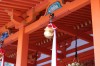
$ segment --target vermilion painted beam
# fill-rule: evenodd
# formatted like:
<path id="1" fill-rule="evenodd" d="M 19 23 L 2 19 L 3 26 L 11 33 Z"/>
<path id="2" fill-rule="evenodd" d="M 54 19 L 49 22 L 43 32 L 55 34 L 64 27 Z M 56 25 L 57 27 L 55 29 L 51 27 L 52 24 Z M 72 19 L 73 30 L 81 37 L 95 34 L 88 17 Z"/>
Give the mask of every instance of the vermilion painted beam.
<path id="1" fill-rule="evenodd" d="M 75 0 L 75 1 L 73 1 L 72 3 L 69 4 L 67 3 L 63 7 L 58 10 L 55 11 L 55 20 L 58 20 L 60 18 L 64 17 L 64 16 L 67 16 L 69 14 L 72 13 L 73 11 L 78 10 L 79 8 L 83 7 L 88 4 L 90 3 L 89 0 Z M 42 16 L 40 19 L 30 25 L 27 26 L 27 27 L 25 27 L 25 33 L 29 34 L 40 29 L 41 28 L 47 25 L 49 21 L 49 15 L 46 16 Z M 7 44 L 7 42 L 6 41 L 10 39 L 6 39 L 5 42 Z M 35 26 L 33 27 L 33 26 Z M 17 37 L 16 38 L 17 38 Z M 14 40 L 13 40 L 14 41 Z M 9 43 L 9 42 L 8 43 Z"/>
<path id="2" fill-rule="evenodd" d="M 58 45 L 62 42 L 64 41 L 68 41 L 69 38 L 71 38 L 71 36 L 64 34 L 66 35 L 64 35 L 59 38 L 57 38 L 57 44 L 58 42 L 57 46 Z M 45 47 L 48 47 L 50 50 L 52 47 L 52 41 L 49 41 L 43 44 L 45 44 Z M 70 45 L 69 43 L 68 47 Z M 60 49 L 58 48 L 57 48 L 58 50 Z"/>
<path id="3" fill-rule="evenodd" d="M 45 16 L 42 16 L 41 18 L 30 25 L 28 26 L 26 26 L 25 30 L 26 31 L 24 32 L 29 34 L 45 26 L 49 23 L 49 15 Z M 33 28 L 33 26 L 34 26 L 34 27 Z"/>
<path id="4" fill-rule="evenodd" d="M 78 47 L 78 51 L 79 51 L 86 48 L 93 46 L 93 45 L 94 44 L 91 43 Z M 38 61 L 37 63 L 40 63 L 45 62 L 52 59 L 50 58 L 52 57 L 49 57 Z M 75 49 L 70 49 L 72 50 L 67 50 L 65 55 L 68 54 L 75 52 Z"/>
<path id="5" fill-rule="evenodd" d="M 97 0 L 93 1 L 95 0 L 90 0 L 91 2 L 91 7 L 92 17 L 93 31 L 94 42 L 94 46 L 95 58 L 95 66 L 100 66 L 100 0 Z"/>
<path id="6" fill-rule="evenodd" d="M 60 29 L 57 30 L 65 33 L 65 34 L 68 34 L 73 36 L 76 36 L 76 33 L 75 30 L 70 27 L 68 27 L 68 28 L 70 28 L 70 29 L 64 29 L 61 26 Z M 93 37 L 88 34 L 85 33 L 83 33 L 81 35 L 78 35 L 78 38 L 80 38 L 89 42 L 93 42 Z M 66 28 L 67 28 L 67 27 Z"/>
<path id="7" fill-rule="evenodd" d="M 51 55 L 51 50 L 45 48 L 45 47 L 37 46 L 35 46 L 31 47 L 33 46 L 29 47 L 29 52 L 34 52 L 32 51 L 36 50 L 45 54 Z M 94 44 L 91 43 L 78 47 L 78 51 L 79 51 L 86 48 L 93 46 L 93 45 Z M 40 63 L 45 62 L 52 59 L 50 58 L 52 57 L 49 57 L 38 61 L 37 63 Z M 64 55 L 69 54 L 75 52 L 75 49 L 73 49 L 66 51 L 66 54 Z M 11 47 L 15 49 L 14 46 L 11 45 Z M 59 56 L 57 57 L 62 57 L 60 55 L 61 55 L 60 53 Z M 44 47 L 45 49 L 44 51 Z M 15 47 L 16 47 L 16 46 L 15 45 Z M 9 47 L 8 46 L 8 48 L 9 48 Z M 62 48 L 63 48 L 63 47 L 62 46 Z M 38 48 L 39 48 L 39 49 L 38 50 Z"/>
<path id="8" fill-rule="evenodd" d="M 81 0 L 75 0 L 75 1 L 69 4 L 66 3 L 63 7 L 58 10 L 57 10 L 53 13 L 55 13 L 55 20 L 56 20 L 65 16 L 66 16 L 72 12 L 88 4 L 89 4 L 89 0 L 83 0 L 85 1 Z M 44 16 L 42 17 L 34 23 L 26 27 L 26 31 L 24 32 L 29 33 L 30 33 L 35 31 L 39 29 L 40 28 L 44 27 L 48 22 L 49 20 L 49 16 L 47 15 L 48 16 Z M 76 3 L 77 3 L 77 4 L 76 5 Z M 34 27 L 33 28 L 33 26 L 34 26 Z M 31 29 L 30 30 L 30 28 L 31 28 Z"/>
<path id="9" fill-rule="evenodd" d="M 17 66 L 27 66 L 28 58 L 27 60 L 28 55 L 28 51 L 29 39 L 29 35 L 25 34 L 24 30 L 25 32 L 25 28 L 23 27 L 19 29 L 18 36 L 18 41 L 17 52 L 16 65 Z"/>
<path id="10" fill-rule="evenodd" d="M 53 3 L 57 1 L 57 0 L 50 0 L 49 0 L 49 4 L 50 3 L 47 8 Z M 58 0 L 59 1 L 63 7 L 63 5 L 62 0 Z"/>
<path id="11" fill-rule="evenodd" d="M 35 7 L 29 10 L 25 13 L 27 16 L 31 16 L 27 18 L 26 21 L 26 22 L 30 23 L 28 22 L 34 21 L 35 17 L 34 15 L 38 14 L 40 12 L 46 8 L 49 2 L 46 0 L 44 0 L 44 1 Z M 9 22 L 9 23 L 5 25 L 10 28 L 14 26 L 14 23 L 13 22 Z M 0 32 L 5 32 L 6 31 L 4 27 L 2 27 L 1 29 L 0 27 Z M 7 9 L 6 11 L 8 12 Z M 18 12 L 17 14 L 19 14 Z"/>
<path id="12" fill-rule="evenodd" d="M 2 3 L 0 5 L 1 7 L 10 8 L 22 9 L 27 10 L 29 8 L 27 7 L 21 6 L 9 4 L 5 3 L 1 1 Z"/>
<path id="13" fill-rule="evenodd" d="M 4 44 L 7 45 L 13 43 L 15 41 L 17 41 L 18 37 L 18 32 L 16 32 L 16 33 L 11 35 L 7 38 L 8 39 L 4 41 Z"/>
<path id="14" fill-rule="evenodd" d="M 79 57 L 80 62 L 88 60 L 94 60 L 94 51 L 93 50 L 89 50 L 89 51 L 82 53 L 81 53 L 78 55 Z M 58 66 L 65 66 L 69 63 L 72 63 L 74 58 L 74 56 L 73 56 L 66 58 L 61 61 L 58 61 Z M 43 65 L 44 66 L 51 66 L 51 63 Z"/>
<path id="15" fill-rule="evenodd" d="M 16 64 L 16 59 L 5 57 L 5 62 L 10 62 L 11 63 Z"/>
<path id="16" fill-rule="evenodd" d="M 16 59 L 5 57 L 5 62 L 7 62 L 11 63 L 16 64 Z M 26 64 L 29 66 L 33 66 L 33 64 L 29 63 Z"/>
<path id="17" fill-rule="evenodd" d="M 42 53 L 44 53 L 50 55 L 51 55 L 52 50 L 51 52 L 51 50 L 44 47 L 38 46 L 32 45 L 34 46 L 29 46 L 29 50 L 36 50 Z M 58 53 L 58 58 L 62 59 L 63 57 L 63 55 Z"/>
<path id="18" fill-rule="evenodd" d="M 37 61 L 37 65 L 38 64 L 51 60 L 51 57 L 47 57 L 49 58 L 45 58 L 41 60 Z"/>
<path id="19" fill-rule="evenodd" d="M 38 13 L 43 10 L 46 9 L 47 5 L 48 7 L 49 1 L 48 0 L 44 0 L 44 1 L 35 7 L 35 11 Z"/>
<path id="20" fill-rule="evenodd" d="M 92 43 L 91 43 L 78 47 L 78 50 L 81 50 L 86 48 L 92 46 Z M 50 54 L 51 51 L 47 49 L 44 49 L 48 51 L 40 50 L 44 48 L 38 47 L 37 48 L 41 48 L 41 49 L 38 49 L 38 51 L 42 52 L 42 53 L 48 54 L 48 53 Z M 39 63 L 46 62 L 46 61 L 51 60 L 51 57 L 50 57 L 37 61 L 38 65 Z M 32 52 L 32 50 L 37 50 L 36 48 L 36 46 L 33 47 L 33 48 L 29 49 L 29 53 L 31 51 Z M 68 55 L 69 53 L 73 53 L 75 49 L 69 50 L 67 52 Z M 7 61 L 10 62 L 10 60 Z M 14 46 L 12 46 L 14 48 Z M 35 47 L 35 48 L 34 48 Z M 12 58 L 11 59 L 12 59 Z M 15 61 L 14 62 L 15 62 Z"/>
<path id="21" fill-rule="evenodd" d="M 23 3 L 32 4 L 36 4 L 40 3 L 40 0 L 39 1 L 35 0 L 29 0 L 31 1 L 23 0 L 15 0 L 15 1 Z"/>
<path id="22" fill-rule="evenodd" d="M 94 43 L 89 43 L 84 45 L 83 45 L 79 47 L 78 46 L 78 51 L 82 50 L 83 49 L 88 48 L 94 45 L 92 44 Z M 66 50 L 66 54 L 71 54 L 69 53 L 75 52 L 75 48 L 67 51 Z"/>
<path id="23" fill-rule="evenodd" d="M 90 60 L 88 59 L 92 57 L 94 60 L 93 56 L 94 58 L 94 50 L 89 50 L 89 51 L 78 54 L 78 56 L 80 60 L 80 62 L 84 60 L 87 61 L 85 60 Z M 64 61 L 66 65 L 67 64 L 73 62 L 72 60 L 74 59 L 74 56 L 70 56 L 72 57 L 69 57 L 65 59 L 63 59 L 63 63 Z"/>
<path id="24" fill-rule="evenodd" d="M 83 58 L 85 60 L 87 59 L 88 60 L 88 58 L 87 57 L 89 57 L 93 59 L 93 54 L 91 54 L 91 52 L 93 53 L 93 50 L 84 53 L 78 54 L 82 56 L 84 55 L 85 56 L 79 59 L 81 60 Z M 14 63 L 15 64 L 15 59 L 12 59 L 12 58 L 7 58 L 6 56 L 5 59 L 6 62 Z M 51 57 L 48 57 L 49 58 L 43 59 L 43 60 L 40 60 L 36 62 L 39 64 L 39 63 L 46 62 L 46 61 L 51 60 Z M 66 60 L 69 62 L 72 62 L 74 56 L 67 58 Z M 30 64 L 31 66 L 32 64 L 28 63 L 28 65 Z M 50 64 L 48 64 L 46 66 L 49 65 L 50 66 Z M 86 55 L 88 54 L 89 56 Z M 86 53 L 88 53 L 86 54 Z M 90 55 L 89 54 L 90 54 Z M 86 57 L 87 56 L 87 57 Z M 64 60 L 65 60 L 65 59 Z M 90 59 L 89 59 L 90 60 Z M 83 61 L 83 60 L 82 60 Z M 66 62 L 67 63 L 67 62 Z"/>
<path id="25" fill-rule="evenodd" d="M 8 30 L 4 27 L 6 26 L 9 28 L 10 27 L 14 27 L 13 23 L 11 22 L 10 22 L 1 28 L 0 29 L 0 33 L 7 31 Z M 8 26 L 8 25 L 9 25 L 10 26 Z"/>
<path id="26" fill-rule="evenodd" d="M 30 25 L 25 28 L 25 33 L 29 33 L 29 34 L 39 29 L 40 28 L 44 27 L 49 21 L 49 16 L 45 16 L 43 17 L 34 23 Z M 68 15 L 69 13 L 66 12 L 70 10 L 70 11 L 72 11 L 70 13 L 74 11 L 76 10 L 76 8 L 80 7 L 81 9 L 80 5 L 83 6 L 84 6 L 89 3 L 88 0 L 83 0 L 85 1 L 82 0 L 79 2 L 79 0 L 75 1 L 72 3 L 74 4 L 78 2 L 81 4 L 76 5 L 75 7 L 75 4 L 72 8 L 72 10 L 69 9 L 69 10 L 66 10 L 67 6 L 68 7 L 67 3 L 66 5 L 63 5 L 65 6 L 55 12 L 55 16 L 61 18 L 63 16 L 65 16 L 64 14 L 67 13 L 66 15 Z M 54 19 L 57 20 L 59 18 Z M 70 6 L 73 4 L 70 5 L 69 6 Z M 34 27 L 33 28 L 33 26 L 34 26 Z M 6 40 L 7 40 L 7 39 L 6 38 Z M 62 15 L 62 16 L 61 16 L 61 15 Z"/>
<path id="27" fill-rule="evenodd" d="M 21 3 L 17 1 L 11 1 L 5 0 L 1 0 L 1 2 L 14 5 L 22 6 L 27 7 L 31 7 L 36 5 L 32 5 L 31 3 L 29 4 L 25 3 Z M 31 4 L 31 5 L 30 6 L 30 4 Z"/>

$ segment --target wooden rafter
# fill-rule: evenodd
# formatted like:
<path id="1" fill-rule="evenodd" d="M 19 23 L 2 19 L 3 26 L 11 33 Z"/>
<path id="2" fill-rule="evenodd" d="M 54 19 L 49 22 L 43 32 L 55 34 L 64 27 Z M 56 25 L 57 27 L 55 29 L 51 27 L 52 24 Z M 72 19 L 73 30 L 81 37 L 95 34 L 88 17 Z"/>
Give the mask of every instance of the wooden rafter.
<path id="1" fill-rule="evenodd" d="M 66 4 L 60 9 L 55 12 L 55 17 L 57 18 L 55 20 L 56 20 L 62 17 L 64 17 L 66 15 L 70 14 L 72 12 L 88 4 L 89 4 L 89 1 L 88 0 L 85 0 L 84 1 L 82 0 L 80 1 L 80 0 L 74 1 L 74 2 L 72 2 L 71 4 Z M 43 27 L 49 22 L 49 16 L 44 16 L 40 18 L 39 20 L 37 20 L 36 22 L 28 26 L 25 28 L 25 33 L 27 33 L 29 34 Z M 75 3 L 78 3 L 76 6 L 74 6 Z M 6 43 L 7 39 L 5 40 Z M 69 13 L 68 11 L 70 11 Z M 60 16 L 61 14 L 62 16 Z M 66 9 L 66 8 L 68 8 Z M 35 26 L 33 27 L 33 26 Z M 79 2 L 79 3 L 78 2 Z M 69 6 L 69 7 L 68 7 Z M 66 14 L 65 13 L 66 13 Z"/>
<path id="2" fill-rule="evenodd" d="M 69 4 L 69 3 L 67 3 L 62 8 L 54 12 L 55 13 L 55 19 L 54 19 L 54 22 L 56 22 L 56 20 L 60 19 L 61 18 L 68 15 L 71 13 L 79 9 L 90 3 L 89 0 L 85 0 L 83 1 L 83 0 L 76 0 L 74 1 Z M 25 27 L 25 32 L 26 34 L 30 34 L 33 33 L 34 31 L 37 31 L 38 32 L 37 30 L 39 30 L 41 28 L 45 27 L 48 24 L 49 21 L 49 15 L 46 16 L 42 16 L 42 17 L 41 16 L 39 20 L 36 21 L 35 22 L 33 21 L 32 22 L 34 22 L 34 23 L 31 24 Z M 31 5 L 26 5 L 25 3 L 24 5 L 18 4 L 17 5 L 21 5 L 21 7 L 19 8 L 19 6 L 16 6 L 16 4 L 15 5 L 10 3 L 9 1 L 5 0 L 2 1 L 4 5 L 1 4 L 1 6 L 7 7 L 6 5 L 11 4 L 8 6 L 8 8 L 17 8 L 20 9 L 20 8 L 26 9 L 29 8 Z M 29 47 L 29 51 L 31 50 L 32 51 L 32 50 L 37 50 L 46 54 L 51 55 L 51 50 L 50 50 L 46 48 L 46 50 L 44 49 L 44 47 L 41 47 L 41 46 L 35 46 L 35 45 Z M 18 32 L 9 36 L 4 42 L 6 46 L 7 44 L 10 44 L 12 43 L 18 39 Z M 93 38 L 86 33 L 84 33 L 79 36 L 79 38 L 83 39 L 89 42 L 93 42 Z M 75 32 L 74 29 L 68 30 L 68 29 L 64 29 L 64 30 L 62 30 L 60 29 L 60 31 L 64 32 L 65 34 L 68 34 L 72 36 L 76 36 L 76 33 Z M 39 6 L 42 6 L 40 8 L 37 8 L 37 7 L 34 8 L 36 12 L 35 13 L 38 14 L 38 12 L 42 11 L 43 9 L 45 9 L 48 4 L 48 3 L 46 3 L 46 1 L 44 3 L 46 3 L 46 4 L 41 4 L 41 3 L 39 4 Z M 32 11 L 33 9 L 29 9 L 26 13 L 27 15 L 33 14 L 33 13 L 30 13 L 30 11 Z M 1 16 L 6 18 L 7 17 L 7 19 L 9 19 L 9 17 L 7 17 L 8 16 L 3 13 L 3 14 L 1 13 L 3 16 Z M 58 57 L 62 59 L 62 57 L 64 55 L 58 53 Z M 8 23 L 9 25 L 6 26 L 11 27 L 15 25 Z M 31 22 L 31 20 L 28 19 L 32 19 L 33 17 L 31 17 L 31 18 L 27 19 L 28 21 Z M 1 30 L 4 31 L 5 27 L 3 27 L 2 29 L 0 29 Z M 2 22 L 6 22 L 6 20 L 2 20 Z M 88 47 L 92 45 L 84 45 L 84 46 L 88 46 Z M 18 2 L 25 2 L 25 1 L 18 1 Z M 39 38 L 43 38 L 41 35 Z M 47 58 L 47 60 L 50 59 L 50 57 L 49 58 Z M 4 1 L 7 1 L 7 4 Z M 20 15 L 18 13 L 15 14 Z M 76 3 L 79 3 L 76 5 Z M 14 5 L 13 7 L 11 5 Z M 35 43 L 34 41 L 32 43 Z M 43 60 L 43 61 L 46 61 L 46 60 Z M 84 19 L 82 19 L 83 21 Z M 7 20 L 8 22 L 9 20 Z M 68 27 L 69 29 L 70 27 Z M 83 47 L 81 49 L 85 47 Z M 73 50 L 71 52 L 73 52 Z M 30 1 L 33 2 L 33 1 Z M 30 3 L 30 2 L 27 2 Z M 89 17 L 89 16 L 86 16 Z M 82 16 L 82 17 L 84 17 Z M 77 19 L 79 19 L 77 18 Z M 71 25 L 71 23 L 70 24 Z M 40 32 L 40 33 L 42 33 Z M 33 37 L 33 38 L 35 38 Z M 33 48 L 35 48 L 33 49 Z M 38 49 L 38 48 L 40 48 Z M 42 62 L 42 60 L 41 61 Z M 40 2 L 40 1 L 39 1 Z M 37 3 L 38 3 L 38 2 Z M 62 16 L 61 15 L 62 15 Z M 73 22 L 74 23 L 74 22 Z M 3 24 L 3 23 L 2 23 Z M 67 28 L 67 27 L 66 27 Z M 59 30 L 59 29 L 58 30 Z M 38 34 L 37 34 L 38 35 Z M 69 53 L 70 53 L 70 52 Z M 49 65 L 50 65 L 50 64 Z"/>

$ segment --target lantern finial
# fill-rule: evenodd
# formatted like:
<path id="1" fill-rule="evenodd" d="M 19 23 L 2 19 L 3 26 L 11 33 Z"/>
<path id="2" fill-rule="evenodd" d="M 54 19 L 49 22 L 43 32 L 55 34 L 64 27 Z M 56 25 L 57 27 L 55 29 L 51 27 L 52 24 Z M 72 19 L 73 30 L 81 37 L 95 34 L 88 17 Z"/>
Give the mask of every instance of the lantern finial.
<path id="1" fill-rule="evenodd" d="M 56 27 L 56 26 L 52 24 L 52 21 L 54 17 L 54 13 L 51 13 L 49 19 L 50 17 L 50 21 L 46 28 L 44 29 L 45 31 L 44 32 L 44 36 L 49 39 L 51 39 L 52 38 L 54 34 L 54 30 Z"/>

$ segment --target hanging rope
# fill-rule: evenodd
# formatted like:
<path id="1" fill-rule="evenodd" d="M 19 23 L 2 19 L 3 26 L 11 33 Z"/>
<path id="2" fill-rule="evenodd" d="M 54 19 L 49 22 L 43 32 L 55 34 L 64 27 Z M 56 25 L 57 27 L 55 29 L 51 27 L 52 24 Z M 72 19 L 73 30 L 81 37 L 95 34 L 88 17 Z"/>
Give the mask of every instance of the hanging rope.
<path id="1" fill-rule="evenodd" d="M 77 51 L 77 37 L 76 35 L 75 47 L 75 58 L 77 59 L 78 56 Z"/>
<path id="2" fill-rule="evenodd" d="M 78 30 L 76 28 L 76 32 L 75 41 L 76 39 L 75 44 L 75 58 L 78 63 L 78 57 L 77 48 L 77 44 L 78 34 Z"/>
<path id="3" fill-rule="evenodd" d="M 56 29 L 54 29 L 54 34 L 53 38 L 52 51 L 52 62 L 51 66 L 57 66 L 57 59 L 56 61 L 57 57 L 56 54 L 57 56 L 56 47 Z"/>
<path id="4" fill-rule="evenodd" d="M 83 64 L 79 63 L 78 52 L 77 53 L 78 50 L 77 45 L 78 41 L 77 43 L 78 35 L 78 29 L 76 29 L 76 33 L 75 40 L 75 58 L 73 59 L 73 63 L 66 65 L 69 66 L 83 66 Z"/>
<path id="5" fill-rule="evenodd" d="M 38 51 L 36 51 L 35 57 L 35 61 L 34 65 L 37 66 L 37 62 L 38 56 Z"/>
<path id="6" fill-rule="evenodd" d="M 49 39 L 53 38 L 52 49 L 52 61 L 51 66 L 57 66 L 57 56 L 55 55 L 57 55 L 56 42 L 56 29 L 57 27 L 53 24 L 52 23 L 53 17 L 54 19 L 54 14 L 52 12 L 49 17 L 50 19 L 50 21 L 46 28 L 43 30 L 45 30 L 44 35 L 47 39 Z"/>
<path id="7" fill-rule="evenodd" d="M 52 25 L 52 21 L 54 17 L 54 13 L 51 13 L 50 16 L 50 23 L 54 31 L 53 36 L 53 37 L 52 50 L 52 61 L 51 66 L 57 66 L 57 54 L 56 41 L 56 28 L 57 28 L 53 23 Z"/>
<path id="8" fill-rule="evenodd" d="M 51 66 L 57 66 L 57 56 L 55 55 L 57 55 L 56 42 L 56 28 L 57 28 L 53 23 L 52 25 L 52 21 L 54 17 L 54 13 L 50 13 L 50 17 L 49 15 L 50 20 L 49 24 L 47 26 L 44 30 L 45 30 L 44 35 L 47 39 L 49 39 L 53 38 L 52 49 L 52 61 Z"/>
<path id="9" fill-rule="evenodd" d="M 52 23 L 52 21 L 54 17 L 54 13 L 50 13 L 49 19 L 50 17 L 50 22 L 48 23 Z"/>

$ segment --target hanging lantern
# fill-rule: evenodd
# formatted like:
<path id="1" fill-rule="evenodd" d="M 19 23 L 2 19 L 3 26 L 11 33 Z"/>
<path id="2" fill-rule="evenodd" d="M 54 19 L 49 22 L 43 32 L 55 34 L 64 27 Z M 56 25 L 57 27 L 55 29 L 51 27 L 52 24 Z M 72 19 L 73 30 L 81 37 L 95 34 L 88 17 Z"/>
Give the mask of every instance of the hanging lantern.
<path id="1" fill-rule="evenodd" d="M 44 32 L 44 36 L 49 39 L 51 39 L 53 37 L 54 33 L 53 25 L 52 24 L 48 24 L 48 26 L 44 29 L 45 31 Z"/>
<path id="2" fill-rule="evenodd" d="M 78 31 L 77 34 L 75 38 L 76 42 L 75 40 L 75 57 L 73 61 L 73 63 L 66 65 L 69 66 L 82 66 L 84 65 L 80 63 L 79 60 L 77 50 L 77 41 Z"/>
<path id="3" fill-rule="evenodd" d="M 44 36 L 49 39 L 53 38 L 52 51 L 52 61 L 51 66 L 57 66 L 57 61 L 56 50 L 57 52 L 56 45 L 56 29 L 57 27 L 51 23 L 49 24 L 48 25 L 45 29 Z"/>
<path id="4" fill-rule="evenodd" d="M 67 66 L 83 66 L 83 64 L 79 62 L 79 60 L 76 54 L 74 59 L 72 63 L 67 65 Z M 77 54 L 77 53 L 76 53 Z"/>
<path id="5" fill-rule="evenodd" d="M 56 57 L 57 53 L 56 42 L 56 31 L 57 27 L 53 24 L 52 23 L 52 19 L 54 18 L 54 14 L 52 14 L 54 13 L 50 14 L 50 22 L 44 30 L 46 30 L 44 32 L 44 36 L 49 39 L 53 38 L 52 49 L 52 61 L 51 66 L 57 66 L 57 55 Z"/>

